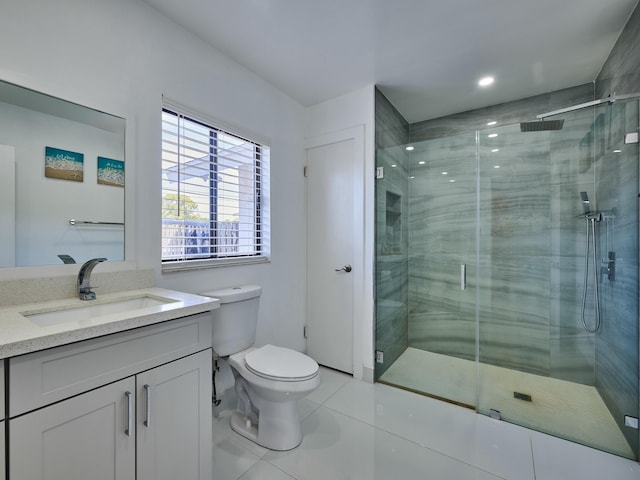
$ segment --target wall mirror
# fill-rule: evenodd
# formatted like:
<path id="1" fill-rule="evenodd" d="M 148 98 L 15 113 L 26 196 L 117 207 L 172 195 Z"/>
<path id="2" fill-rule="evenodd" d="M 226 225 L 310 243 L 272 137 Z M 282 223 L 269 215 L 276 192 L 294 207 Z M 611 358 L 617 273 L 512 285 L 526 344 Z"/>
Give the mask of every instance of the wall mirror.
<path id="1" fill-rule="evenodd" d="M 105 257 L 112 261 L 124 261 L 125 163 L 125 119 L 50 96 L 12 84 L 0 81 L 0 267 L 42 266 L 69 263 L 82 263 L 92 257 Z"/>

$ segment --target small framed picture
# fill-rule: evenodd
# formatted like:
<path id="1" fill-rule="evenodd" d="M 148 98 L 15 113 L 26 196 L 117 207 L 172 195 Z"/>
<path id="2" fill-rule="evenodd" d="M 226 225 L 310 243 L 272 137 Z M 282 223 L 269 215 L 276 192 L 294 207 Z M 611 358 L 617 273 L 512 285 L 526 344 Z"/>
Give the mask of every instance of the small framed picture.
<path id="1" fill-rule="evenodd" d="M 123 161 L 111 159 L 103 157 L 98 157 L 97 170 L 97 183 L 99 184 L 124 187 L 125 177 L 125 166 Z"/>
<path id="2" fill-rule="evenodd" d="M 84 154 L 60 149 L 47 146 L 45 148 L 45 177 L 72 181 L 83 182 L 84 160 Z"/>

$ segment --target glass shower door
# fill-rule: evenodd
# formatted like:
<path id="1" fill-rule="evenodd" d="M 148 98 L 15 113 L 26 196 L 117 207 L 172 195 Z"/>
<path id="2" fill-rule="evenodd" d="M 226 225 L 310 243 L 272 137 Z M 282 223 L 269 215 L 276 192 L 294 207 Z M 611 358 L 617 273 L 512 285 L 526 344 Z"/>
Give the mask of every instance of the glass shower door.
<path id="1" fill-rule="evenodd" d="M 377 380 L 475 408 L 476 388 L 475 349 L 476 301 L 475 284 L 477 179 L 476 170 L 476 139 L 474 133 L 419 142 L 415 144 L 396 147 L 378 153 L 378 165 L 384 166 L 384 177 L 377 180 L 377 281 L 376 304 L 377 317 L 376 346 L 380 361 L 376 365 Z"/>
<path id="2" fill-rule="evenodd" d="M 625 426 L 625 416 L 638 417 L 638 143 L 625 143 L 625 133 L 638 131 L 638 102 L 629 102 L 566 113 L 562 130 L 553 131 L 522 132 L 517 124 L 478 133 L 479 168 L 478 311 L 478 412 L 630 458 L 638 458 L 638 431 Z"/>

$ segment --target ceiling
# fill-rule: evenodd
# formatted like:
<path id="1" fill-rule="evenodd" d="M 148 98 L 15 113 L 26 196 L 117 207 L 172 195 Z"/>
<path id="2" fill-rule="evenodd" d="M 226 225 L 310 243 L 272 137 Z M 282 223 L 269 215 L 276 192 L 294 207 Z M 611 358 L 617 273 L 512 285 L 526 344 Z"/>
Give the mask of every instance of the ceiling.
<path id="1" fill-rule="evenodd" d="M 313 105 L 350 92 L 375 83 L 410 123 L 513 100 L 594 81 L 638 0 L 244 0 L 144 0 L 149 4 L 305 106 Z M 486 75 L 495 76 L 495 84 L 485 88 L 477 87 L 477 80 Z"/>

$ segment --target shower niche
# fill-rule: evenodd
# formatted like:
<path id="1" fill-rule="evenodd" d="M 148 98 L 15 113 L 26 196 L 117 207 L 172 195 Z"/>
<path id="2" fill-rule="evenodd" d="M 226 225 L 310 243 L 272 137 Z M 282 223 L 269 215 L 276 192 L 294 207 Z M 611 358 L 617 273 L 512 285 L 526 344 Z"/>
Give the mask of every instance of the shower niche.
<path id="1" fill-rule="evenodd" d="M 384 243 L 383 254 L 390 255 L 398 254 L 402 253 L 402 196 L 389 191 L 386 191 L 386 197 L 385 220 L 385 239 Z"/>

